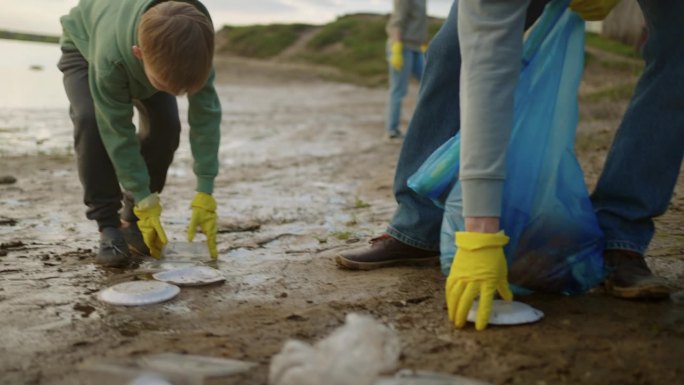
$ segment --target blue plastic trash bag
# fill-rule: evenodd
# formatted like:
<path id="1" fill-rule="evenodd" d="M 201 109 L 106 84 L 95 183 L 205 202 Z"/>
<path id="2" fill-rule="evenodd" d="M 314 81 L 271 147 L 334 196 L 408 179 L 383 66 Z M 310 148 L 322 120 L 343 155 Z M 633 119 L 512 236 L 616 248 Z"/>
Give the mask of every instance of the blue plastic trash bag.
<path id="1" fill-rule="evenodd" d="M 584 21 L 566 7 L 570 0 L 557 0 L 550 3 L 525 42 L 522 69 L 515 95 L 515 118 L 507 154 L 507 174 L 503 192 L 501 226 L 511 239 L 505 250 L 509 267 L 509 280 L 514 291 L 519 294 L 531 291 L 541 291 L 572 294 L 586 292 L 604 278 L 602 253 L 604 240 L 589 199 L 583 175 L 573 150 L 578 114 L 577 92 L 583 68 Z M 441 262 L 443 274 L 448 274 L 455 252 L 454 231 L 463 231 L 461 184 L 457 181 L 447 196 L 441 236 Z M 441 149 L 445 153 L 445 148 L 454 144 L 445 143 Z M 457 171 L 450 177 L 456 180 Z"/>
<path id="2" fill-rule="evenodd" d="M 410 188 L 419 194 L 430 198 L 434 204 L 441 208 L 444 208 L 445 201 L 456 182 L 460 161 L 460 132 L 442 145 L 430 155 L 416 172 L 408 179 L 407 184 Z"/>

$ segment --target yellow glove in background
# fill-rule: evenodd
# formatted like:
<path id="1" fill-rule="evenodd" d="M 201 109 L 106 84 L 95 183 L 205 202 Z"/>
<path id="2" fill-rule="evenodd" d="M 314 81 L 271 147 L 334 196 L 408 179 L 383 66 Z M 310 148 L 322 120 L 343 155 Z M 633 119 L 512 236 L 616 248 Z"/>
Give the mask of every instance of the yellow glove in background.
<path id="1" fill-rule="evenodd" d="M 403 66 L 403 44 L 399 41 L 395 41 L 397 42 L 392 43 L 391 50 L 390 64 L 395 70 L 400 71 Z"/>
<path id="2" fill-rule="evenodd" d="M 217 218 L 216 211 L 217 205 L 214 199 L 209 193 L 198 192 L 191 203 L 192 213 L 188 231 L 188 241 L 192 241 L 196 233 L 197 226 L 206 235 L 209 252 L 212 259 L 216 259 L 218 256 L 216 240 L 217 230 Z"/>
<path id="3" fill-rule="evenodd" d="M 456 232 L 455 241 L 457 249 L 446 283 L 446 297 L 449 319 L 458 328 L 462 328 L 466 323 L 468 314 L 475 299 L 479 294 L 479 305 L 477 314 L 476 325 L 476 330 L 484 330 L 488 324 L 494 295 L 497 290 L 502 298 L 509 301 L 514 298 L 507 281 L 507 263 L 502 249 L 510 239 L 501 231 L 496 233 Z"/>
<path id="4" fill-rule="evenodd" d="M 160 258 L 162 249 L 168 242 L 167 238 L 160 221 L 160 217 L 162 210 L 158 194 L 153 193 L 136 204 L 133 209 L 135 214 L 139 219 L 138 226 L 143 236 L 144 241 L 150 251 L 150 255 L 155 258 Z"/>
<path id="5" fill-rule="evenodd" d="M 428 46 L 427 42 L 426 44 L 422 44 L 420 47 L 421 53 L 423 53 L 424 54 L 427 50 Z"/>
<path id="6" fill-rule="evenodd" d="M 597 21 L 605 19 L 610 12 L 620 0 L 573 0 L 570 5 L 571 9 L 576 12 L 584 19 L 588 21 Z"/>

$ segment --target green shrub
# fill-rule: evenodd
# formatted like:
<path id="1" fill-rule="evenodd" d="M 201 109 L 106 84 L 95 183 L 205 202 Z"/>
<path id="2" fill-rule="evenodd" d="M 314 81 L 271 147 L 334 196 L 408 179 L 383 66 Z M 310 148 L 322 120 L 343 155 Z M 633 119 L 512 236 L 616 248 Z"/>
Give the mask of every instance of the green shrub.
<path id="1" fill-rule="evenodd" d="M 224 27 L 219 33 L 226 39 L 226 43 L 218 49 L 221 52 L 228 52 L 241 56 L 264 59 L 273 57 L 281 52 L 298 40 L 302 33 L 313 27 L 305 24 L 273 24 L 269 25 L 260 25 L 233 27 Z"/>

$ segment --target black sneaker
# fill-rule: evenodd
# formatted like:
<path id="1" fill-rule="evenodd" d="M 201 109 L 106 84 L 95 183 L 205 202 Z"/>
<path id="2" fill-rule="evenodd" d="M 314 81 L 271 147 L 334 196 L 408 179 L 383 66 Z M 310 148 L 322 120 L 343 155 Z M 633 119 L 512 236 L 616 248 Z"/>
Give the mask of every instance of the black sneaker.
<path id="1" fill-rule="evenodd" d="M 129 265 L 131 261 L 127 245 L 122 232 L 119 228 L 111 227 L 104 227 L 100 234 L 100 243 L 99 250 L 96 256 L 96 263 L 106 267 L 125 267 Z"/>
<path id="2" fill-rule="evenodd" d="M 654 275 L 648 267 L 642 255 L 635 252 L 624 250 L 606 250 L 604 254 L 604 263 L 608 274 L 604 284 L 608 293 L 615 297 L 629 299 L 661 299 L 669 297 L 671 290 L 666 281 L 662 278 Z"/>
<path id="3" fill-rule="evenodd" d="M 149 249 L 145 243 L 143 236 L 136 222 L 122 222 L 121 232 L 122 232 L 126 243 L 128 244 L 128 249 L 133 255 L 141 257 L 144 256 L 150 256 L 150 252 Z"/>
<path id="4" fill-rule="evenodd" d="M 394 131 L 389 131 L 387 135 L 387 139 L 390 141 L 399 141 L 404 138 L 404 136 L 402 132 L 398 130 Z"/>
<path id="5" fill-rule="evenodd" d="M 387 234 L 371 239 L 371 246 L 359 250 L 355 250 L 337 255 L 335 259 L 339 267 L 354 270 L 368 270 L 386 267 L 397 266 L 414 266 L 437 265 L 439 262 L 439 252 L 427 250 L 419 249 L 403 243 Z"/>

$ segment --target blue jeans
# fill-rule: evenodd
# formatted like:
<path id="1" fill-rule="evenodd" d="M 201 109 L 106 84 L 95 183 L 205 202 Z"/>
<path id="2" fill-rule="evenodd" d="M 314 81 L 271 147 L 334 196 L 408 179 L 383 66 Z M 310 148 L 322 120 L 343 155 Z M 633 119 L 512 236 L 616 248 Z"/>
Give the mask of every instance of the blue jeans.
<path id="1" fill-rule="evenodd" d="M 684 2 L 677 0 L 639 0 L 648 28 L 649 36 L 643 51 L 646 67 L 636 86 L 635 92 L 614 139 L 596 188 L 591 197 L 601 226 L 606 236 L 606 248 L 629 250 L 644 254 L 654 234 L 653 218 L 664 213 L 670 202 L 682 163 L 684 151 L 684 45 L 680 42 L 684 32 L 684 24 L 680 18 L 684 13 Z"/>
<path id="2" fill-rule="evenodd" d="M 403 50 L 403 66 L 400 70 L 396 70 L 390 63 L 389 68 L 390 85 L 387 112 L 386 128 L 389 134 L 398 133 L 401 116 L 401 106 L 403 98 L 406 96 L 411 75 L 420 81 L 423 73 L 424 62 L 423 55 L 421 52 L 405 48 Z M 390 53 L 388 49 L 388 62 Z"/>
<path id="3" fill-rule="evenodd" d="M 404 243 L 421 249 L 439 251 L 440 232 L 443 210 L 437 207 L 427 198 L 418 195 L 406 185 L 407 180 L 438 147 L 459 131 L 459 79 L 460 57 L 457 29 L 457 2 L 454 2 L 449 15 L 442 27 L 432 40 L 426 53 L 426 66 L 421 83 L 415 110 L 402 145 L 394 180 L 394 194 L 398 203 L 398 207 L 387 229 L 387 234 Z"/>

